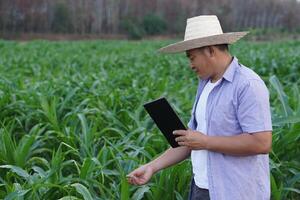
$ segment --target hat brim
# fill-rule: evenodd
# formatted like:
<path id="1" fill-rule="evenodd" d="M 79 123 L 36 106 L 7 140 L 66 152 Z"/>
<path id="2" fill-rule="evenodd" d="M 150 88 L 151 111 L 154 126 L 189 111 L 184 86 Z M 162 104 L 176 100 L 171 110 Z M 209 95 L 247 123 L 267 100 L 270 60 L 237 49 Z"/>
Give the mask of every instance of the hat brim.
<path id="1" fill-rule="evenodd" d="M 249 32 L 245 31 L 243 32 L 234 32 L 226 33 L 205 37 L 188 40 L 178 42 L 164 47 L 159 49 L 158 51 L 162 53 L 176 53 L 183 52 L 188 50 L 202 47 L 207 46 L 209 46 L 221 44 L 232 44 L 234 43 L 243 37 Z"/>

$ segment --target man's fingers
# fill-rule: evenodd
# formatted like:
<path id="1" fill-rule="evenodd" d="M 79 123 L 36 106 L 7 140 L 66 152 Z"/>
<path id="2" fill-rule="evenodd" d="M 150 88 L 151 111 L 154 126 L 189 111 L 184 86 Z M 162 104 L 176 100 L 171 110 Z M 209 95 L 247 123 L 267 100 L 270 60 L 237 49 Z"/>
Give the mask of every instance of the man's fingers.
<path id="1" fill-rule="evenodd" d="M 177 135 L 181 135 L 182 136 L 187 134 L 187 131 L 185 130 L 176 130 L 172 132 L 174 133 L 172 134 Z"/>
<path id="2" fill-rule="evenodd" d="M 178 136 L 180 137 L 176 137 L 175 140 L 177 142 L 181 142 L 186 140 L 185 136 Z"/>
<path id="3" fill-rule="evenodd" d="M 141 183 L 142 185 L 141 180 L 136 179 L 136 183 L 139 185 L 141 185 Z"/>
<path id="4" fill-rule="evenodd" d="M 132 181 L 134 185 L 138 185 L 137 184 L 135 180 L 135 178 L 131 178 Z"/>
<path id="5" fill-rule="evenodd" d="M 127 179 L 130 184 L 137 185 L 141 185 L 141 182 L 136 176 L 132 175 L 126 175 Z"/>
<path id="6" fill-rule="evenodd" d="M 131 178 L 135 176 L 131 174 L 129 174 L 125 176 L 128 178 Z"/>
<path id="7" fill-rule="evenodd" d="M 177 143 L 181 146 L 187 146 L 186 142 L 179 142 Z"/>
<path id="8" fill-rule="evenodd" d="M 127 177 L 127 181 L 131 184 L 133 184 L 133 178 L 131 177 Z"/>
<path id="9" fill-rule="evenodd" d="M 138 178 L 134 177 L 133 178 L 134 184 L 136 185 L 140 185 Z"/>
<path id="10" fill-rule="evenodd" d="M 136 181 L 134 180 L 136 180 L 136 176 L 132 174 L 128 174 L 127 176 L 126 174 L 126 177 L 129 183 L 136 185 L 137 185 Z"/>

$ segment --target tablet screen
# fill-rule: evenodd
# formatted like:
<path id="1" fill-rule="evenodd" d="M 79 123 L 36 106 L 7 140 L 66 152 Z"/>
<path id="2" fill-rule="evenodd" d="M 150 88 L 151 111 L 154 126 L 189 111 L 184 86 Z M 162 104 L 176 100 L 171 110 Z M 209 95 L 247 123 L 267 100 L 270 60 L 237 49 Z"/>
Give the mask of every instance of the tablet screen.
<path id="1" fill-rule="evenodd" d="M 167 140 L 172 147 L 174 148 L 179 146 L 175 139 L 177 136 L 173 135 L 173 131 L 176 130 L 186 130 L 186 128 L 173 109 L 166 99 L 166 98 L 163 97 L 156 100 L 144 104 L 144 107 L 159 129 L 164 135 Z"/>

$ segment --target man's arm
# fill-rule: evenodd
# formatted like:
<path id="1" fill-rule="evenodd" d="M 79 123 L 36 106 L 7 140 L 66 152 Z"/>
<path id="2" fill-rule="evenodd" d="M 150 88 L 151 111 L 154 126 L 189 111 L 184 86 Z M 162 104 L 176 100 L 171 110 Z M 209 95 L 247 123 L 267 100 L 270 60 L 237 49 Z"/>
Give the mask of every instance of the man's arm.
<path id="1" fill-rule="evenodd" d="M 251 134 L 245 133 L 239 135 L 233 136 L 209 136 L 207 139 L 207 144 L 206 149 L 212 151 L 228 154 L 239 156 L 245 156 L 259 154 L 267 154 L 271 150 L 272 138 L 272 133 L 269 131 L 265 131 L 263 132 L 259 132 Z"/>
<path id="2" fill-rule="evenodd" d="M 238 156 L 246 156 L 258 154 L 265 154 L 270 152 L 272 141 L 272 135 L 271 131 L 266 131 L 249 134 L 247 133 L 243 133 L 238 135 L 232 136 L 208 136 L 200 132 L 189 130 L 178 130 L 173 133 L 180 137 L 175 138 L 179 145 L 187 147 L 194 150 L 199 150 L 204 149 L 221 153 L 233 155 Z"/>
<path id="3" fill-rule="evenodd" d="M 179 147 L 175 148 L 170 148 L 157 158 L 150 162 L 146 164 L 141 166 L 133 171 L 127 175 L 128 182 L 131 184 L 136 185 L 141 185 L 145 184 L 151 179 L 152 175 L 159 171 L 160 170 L 176 164 L 189 157 L 191 151 L 189 148 L 185 147 Z"/>
<path id="4" fill-rule="evenodd" d="M 167 150 L 161 155 L 152 161 L 147 164 L 149 167 L 150 165 L 154 172 L 155 173 L 163 169 L 176 164 L 184 160 L 190 156 L 191 151 L 189 148 L 185 147 L 178 147 L 176 148 L 170 148 Z"/>

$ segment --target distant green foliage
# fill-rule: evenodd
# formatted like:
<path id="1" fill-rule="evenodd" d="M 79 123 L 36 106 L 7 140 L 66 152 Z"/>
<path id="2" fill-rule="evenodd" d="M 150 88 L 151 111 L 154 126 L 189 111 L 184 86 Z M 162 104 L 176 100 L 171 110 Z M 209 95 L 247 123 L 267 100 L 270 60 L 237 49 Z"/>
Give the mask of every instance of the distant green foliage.
<path id="1" fill-rule="evenodd" d="M 142 24 L 143 27 L 146 33 L 150 35 L 161 34 L 166 30 L 167 26 L 165 20 L 158 16 L 153 14 L 149 14 L 145 16 L 144 17 Z"/>
<path id="2" fill-rule="evenodd" d="M 143 38 L 144 36 L 151 35 L 161 34 L 165 32 L 167 27 L 166 23 L 163 19 L 158 16 L 153 14 L 149 14 L 144 17 L 142 21 L 132 18 L 124 18 L 121 22 L 120 26 L 122 31 L 124 32 L 128 35 L 129 39 L 133 39 L 138 40 Z"/>
<path id="3" fill-rule="evenodd" d="M 194 73 L 189 69 L 187 60 L 184 54 L 172 55 L 157 54 L 157 49 L 174 41 L 150 41 L 136 42 L 116 41 L 56 42 L 36 41 L 24 43 L 0 41 L 0 199 L 52 200 L 83 199 L 135 199 L 156 200 L 162 197 L 166 200 L 187 199 L 191 174 L 191 164 L 189 160 L 157 173 L 146 186 L 129 186 L 125 179 L 125 175 L 140 165 L 152 160 L 169 147 L 166 141 L 143 108 L 142 104 L 159 97 L 166 96 L 186 124 L 189 119 L 198 81 Z M 300 103 L 299 80 L 300 41 L 289 41 L 287 42 L 257 43 L 240 42 L 229 49 L 238 57 L 240 62 L 253 69 L 265 80 L 270 91 L 273 123 L 273 146 L 270 157 L 272 192 L 272 199 L 277 200 L 285 199 L 294 200 L 300 199 Z"/>
<path id="4" fill-rule="evenodd" d="M 130 40 L 131 39 L 137 40 L 142 39 L 142 38 L 145 34 L 145 32 L 141 26 L 140 26 L 138 21 L 133 19 L 128 18 L 121 20 L 121 25 L 122 31 L 123 29 L 128 36 Z"/>
<path id="5" fill-rule="evenodd" d="M 65 4 L 59 3 L 60 4 L 56 4 L 54 8 L 53 19 L 51 25 L 52 30 L 56 33 L 67 33 L 72 32 L 73 28 L 72 26 L 71 19 L 68 8 L 67 7 Z"/>

